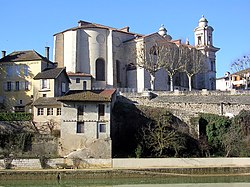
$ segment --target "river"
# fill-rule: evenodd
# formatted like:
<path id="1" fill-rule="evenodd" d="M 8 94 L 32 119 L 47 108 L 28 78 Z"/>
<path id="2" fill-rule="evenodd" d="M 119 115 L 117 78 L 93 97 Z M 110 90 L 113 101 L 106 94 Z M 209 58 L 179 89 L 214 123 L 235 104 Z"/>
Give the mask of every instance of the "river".
<path id="1" fill-rule="evenodd" d="M 85 186 L 92 187 L 250 187 L 250 176 L 234 176 L 212 177 L 185 177 L 169 176 L 162 178 L 125 178 L 119 179 L 115 178 L 115 179 L 110 178 L 102 179 L 86 179 L 64 180 L 0 180 L 0 187 L 87 187 Z"/>

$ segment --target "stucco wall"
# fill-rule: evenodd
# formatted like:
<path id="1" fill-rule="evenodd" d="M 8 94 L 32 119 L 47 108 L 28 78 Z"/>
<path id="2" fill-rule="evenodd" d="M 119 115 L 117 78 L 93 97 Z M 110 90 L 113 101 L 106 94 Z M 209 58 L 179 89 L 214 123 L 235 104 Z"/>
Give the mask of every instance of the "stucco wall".
<path id="1" fill-rule="evenodd" d="M 107 139 L 107 142 L 110 142 L 110 119 L 111 107 L 110 103 L 77 103 L 65 102 L 62 108 L 61 131 L 61 138 L 62 148 L 60 154 L 62 155 L 66 155 L 73 151 L 88 148 L 98 140 L 103 139 Z M 105 104 L 105 112 L 104 116 L 99 119 L 98 114 L 98 104 Z M 84 105 L 84 116 L 77 116 L 77 105 Z M 84 132 L 80 133 L 77 133 L 77 122 L 84 122 Z M 99 124 L 106 124 L 106 132 L 100 132 L 100 128 Z M 111 156 L 111 147 L 109 147 L 109 156 Z"/>

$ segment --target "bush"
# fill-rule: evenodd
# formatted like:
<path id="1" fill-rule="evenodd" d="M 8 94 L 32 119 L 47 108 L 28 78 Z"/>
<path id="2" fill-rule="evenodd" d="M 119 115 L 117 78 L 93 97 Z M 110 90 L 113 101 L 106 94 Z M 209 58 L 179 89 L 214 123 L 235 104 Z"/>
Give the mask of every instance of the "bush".
<path id="1" fill-rule="evenodd" d="M 32 120 L 32 114 L 30 113 L 0 113 L 0 121 L 28 121 Z"/>

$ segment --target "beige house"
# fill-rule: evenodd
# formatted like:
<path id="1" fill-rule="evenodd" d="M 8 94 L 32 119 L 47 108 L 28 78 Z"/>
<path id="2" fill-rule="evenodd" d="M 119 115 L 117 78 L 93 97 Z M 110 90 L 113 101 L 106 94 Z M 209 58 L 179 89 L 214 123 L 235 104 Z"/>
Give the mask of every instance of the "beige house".
<path id="1" fill-rule="evenodd" d="M 32 49 L 27 51 L 16 51 L 11 53 L 6 56 L 6 52 L 4 50 L 2 53 L 2 57 L 0 60 L 0 85 L 2 85 L 0 92 L 0 101 L 3 105 L 5 111 L 18 112 L 31 112 L 31 105 L 33 97 L 33 89 L 34 79 L 33 81 L 34 76 L 45 69 L 54 67 L 54 63 L 53 63 Z"/>
<path id="2" fill-rule="evenodd" d="M 92 86 L 92 75 L 84 73 L 79 73 L 67 72 L 68 75 L 71 82 L 69 85 L 70 90 L 91 90 Z"/>
<path id="3" fill-rule="evenodd" d="M 47 69 L 37 74 L 34 78 L 34 86 L 33 90 L 34 94 L 33 111 L 33 122 L 41 133 L 45 133 L 50 132 L 51 134 L 54 129 L 60 129 L 61 113 L 61 102 L 57 101 L 56 97 L 63 96 L 69 89 L 69 85 L 70 81 L 67 75 L 65 68 L 56 68 L 52 69 Z"/>
<path id="4" fill-rule="evenodd" d="M 75 154 L 82 158 L 111 158 L 111 118 L 112 118 L 111 114 L 113 106 L 115 101 L 116 93 L 115 89 L 111 90 L 79 91 L 70 91 L 64 96 L 57 98 L 58 101 L 62 102 L 61 129 L 61 144 L 62 148 L 60 151 L 61 157 L 69 154 Z"/>

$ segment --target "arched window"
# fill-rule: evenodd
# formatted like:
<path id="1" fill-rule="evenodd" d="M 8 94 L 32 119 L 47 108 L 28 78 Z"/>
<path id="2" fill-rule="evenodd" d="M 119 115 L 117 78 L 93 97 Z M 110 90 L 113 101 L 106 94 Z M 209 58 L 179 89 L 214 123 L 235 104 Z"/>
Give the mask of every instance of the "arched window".
<path id="1" fill-rule="evenodd" d="M 104 60 L 99 58 L 99 59 L 96 60 L 96 80 L 99 81 L 105 81 L 105 62 Z"/>

